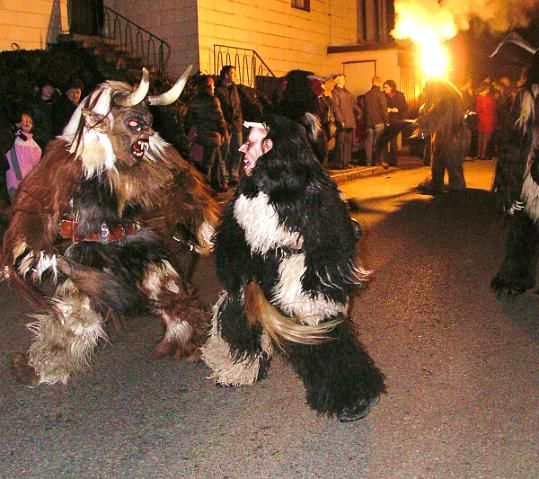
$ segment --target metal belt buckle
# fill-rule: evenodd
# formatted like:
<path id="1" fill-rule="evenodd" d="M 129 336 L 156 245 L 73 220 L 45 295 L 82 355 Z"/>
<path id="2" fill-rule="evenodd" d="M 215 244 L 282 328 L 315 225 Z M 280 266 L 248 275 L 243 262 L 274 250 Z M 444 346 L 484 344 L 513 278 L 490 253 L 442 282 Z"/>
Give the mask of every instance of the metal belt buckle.
<path id="1" fill-rule="evenodd" d="M 102 223 L 100 229 L 100 241 L 108 241 L 108 240 L 110 233 L 109 227 L 108 227 L 106 223 Z"/>

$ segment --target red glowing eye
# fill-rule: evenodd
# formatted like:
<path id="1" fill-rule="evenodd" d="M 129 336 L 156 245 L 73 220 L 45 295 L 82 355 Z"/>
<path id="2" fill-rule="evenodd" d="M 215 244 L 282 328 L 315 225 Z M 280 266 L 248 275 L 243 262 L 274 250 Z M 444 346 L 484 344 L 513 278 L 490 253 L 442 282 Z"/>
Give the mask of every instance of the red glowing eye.
<path id="1" fill-rule="evenodd" d="M 140 121 L 136 119 L 129 119 L 127 125 L 128 123 L 128 127 L 136 131 L 141 131 L 142 129 L 142 125 Z"/>

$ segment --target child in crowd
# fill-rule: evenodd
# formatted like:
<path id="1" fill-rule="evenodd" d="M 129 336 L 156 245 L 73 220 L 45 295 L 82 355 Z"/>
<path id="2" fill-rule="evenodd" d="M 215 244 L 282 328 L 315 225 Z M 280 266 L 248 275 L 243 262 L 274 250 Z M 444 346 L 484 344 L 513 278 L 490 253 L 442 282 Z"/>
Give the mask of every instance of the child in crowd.
<path id="1" fill-rule="evenodd" d="M 6 184 L 10 200 L 13 201 L 19 185 L 22 180 L 40 160 L 42 151 L 38 144 L 34 141 L 32 132 L 33 124 L 33 120 L 29 113 L 23 112 L 20 117 L 20 121 L 16 124 L 17 130 L 14 141 L 10 149 L 6 154 L 6 157 L 9 167 L 6 173 Z"/>

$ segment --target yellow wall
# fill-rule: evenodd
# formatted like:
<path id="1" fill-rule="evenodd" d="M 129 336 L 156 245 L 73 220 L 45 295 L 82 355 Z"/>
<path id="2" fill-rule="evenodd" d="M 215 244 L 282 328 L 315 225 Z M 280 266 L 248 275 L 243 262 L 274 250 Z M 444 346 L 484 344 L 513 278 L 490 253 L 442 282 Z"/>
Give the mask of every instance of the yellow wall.
<path id="1" fill-rule="evenodd" d="M 193 64 L 196 71 L 199 65 L 199 45 L 197 21 L 197 0 L 150 0 L 105 0 L 105 5 L 121 14 L 133 22 L 149 31 L 169 44 L 171 48 L 171 56 L 168 63 L 168 71 L 172 76 L 181 74 L 188 64 Z"/>
<path id="2" fill-rule="evenodd" d="M 292 69 L 297 68 L 322 72 L 327 70 L 328 56 L 326 52 L 329 45 L 354 44 L 357 39 L 356 0 L 311 0 L 311 12 L 291 8 L 291 0 L 190 0 L 179 2 L 175 0 L 154 0 L 150 3 L 138 0 L 105 0 L 106 4 L 171 44 L 173 51 L 169 71 L 177 73 L 188 63 L 194 63 L 196 68 L 209 73 L 214 73 L 213 45 L 218 44 L 256 50 L 276 75 L 281 75 Z M 196 54 L 188 53 L 191 48 L 196 48 Z M 148 14 L 150 4 L 152 14 Z"/>
<path id="3" fill-rule="evenodd" d="M 256 50 L 276 75 L 280 76 L 292 69 L 312 70 L 319 72 L 324 69 L 328 59 L 327 46 L 333 44 L 350 44 L 356 42 L 356 2 L 349 0 L 312 0 L 310 13 L 292 8 L 290 0 L 198 0 L 201 66 L 209 71 L 213 70 L 213 44 L 219 44 Z"/>
<path id="4" fill-rule="evenodd" d="M 15 0 L 0 0 L 0 50 L 8 50 L 16 47 L 16 43 L 21 49 L 42 49 L 46 47 L 48 42 L 54 42 L 59 32 L 67 29 L 67 0 Z"/>

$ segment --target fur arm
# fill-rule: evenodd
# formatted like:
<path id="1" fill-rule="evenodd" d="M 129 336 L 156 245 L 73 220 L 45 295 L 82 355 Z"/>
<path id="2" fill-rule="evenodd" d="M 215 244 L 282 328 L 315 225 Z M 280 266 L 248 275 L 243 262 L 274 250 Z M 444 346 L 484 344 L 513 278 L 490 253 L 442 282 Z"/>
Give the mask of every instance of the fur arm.
<path id="1" fill-rule="evenodd" d="M 305 213 L 302 218 L 301 232 L 304 240 L 305 264 L 306 268 L 303 280 L 303 287 L 304 291 L 322 292 L 344 302 L 354 285 L 366 279 L 369 273 L 355 265 L 355 239 L 351 220 L 345 204 L 341 199 L 338 192 L 334 186 L 328 186 L 321 191 L 307 192 Z"/>
<path id="2" fill-rule="evenodd" d="M 530 92 L 524 89 L 519 91 L 513 103 L 505 124 L 501 131 L 501 145 L 500 152 L 496 166 L 495 177 L 493 187 L 496 197 L 496 202 L 499 209 L 507 214 L 512 214 L 520 199 L 528 158 L 531 151 L 533 139 L 533 129 L 534 107 Z"/>
<path id="3" fill-rule="evenodd" d="M 49 267 L 55 267 L 55 250 L 53 244 L 56 238 L 59 221 L 69 206 L 69 202 L 76 184 L 82 174 L 82 167 L 80 161 L 75 161 L 67 151 L 66 144 L 63 140 L 54 140 L 46 150 L 46 154 L 20 185 L 12 210 L 12 218 L 3 239 L 2 258 L 2 266 L 11 268 L 16 266 L 20 275 L 25 276 L 33 268 L 36 280 Z"/>
<path id="4" fill-rule="evenodd" d="M 208 254 L 213 249 L 212 237 L 219 218 L 219 207 L 212 195 L 209 187 L 202 176 L 194 167 L 184 160 L 174 148 L 168 145 L 163 151 L 163 159 L 174 176 L 168 180 L 165 187 L 160 193 L 159 197 L 160 209 L 164 217 L 169 235 L 187 237 L 192 246 L 201 254 Z"/>
<path id="5" fill-rule="evenodd" d="M 217 272 L 220 282 L 227 291 L 234 293 L 238 293 L 245 284 L 250 280 L 251 273 L 251 254 L 249 246 L 245 237 L 244 230 L 239 226 L 234 214 L 234 205 L 235 201 L 231 201 L 226 208 L 223 214 L 221 222 L 217 230 L 215 245 L 215 253 Z"/>
<path id="6" fill-rule="evenodd" d="M 218 219 L 218 207 L 210 192 L 209 188 L 198 171 L 181 157 L 177 150 L 155 133 L 150 139 L 150 147 L 145 159 L 134 165 L 128 165 L 116 162 L 116 172 L 108 176 L 118 201 L 118 214 L 122 214 L 125 207 L 130 204 L 140 205 L 147 221 L 153 228 L 166 237 L 180 237 L 200 253 L 209 253 L 212 247 L 211 238 Z"/>

